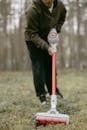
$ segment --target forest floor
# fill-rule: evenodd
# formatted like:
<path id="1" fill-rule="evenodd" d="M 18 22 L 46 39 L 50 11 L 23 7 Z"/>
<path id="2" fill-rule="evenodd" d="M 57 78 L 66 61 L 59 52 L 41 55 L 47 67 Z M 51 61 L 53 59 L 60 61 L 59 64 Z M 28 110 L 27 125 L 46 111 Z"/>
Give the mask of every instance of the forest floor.
<path id="1" fill-rule="evenodd" d="M 34 86 L 33 87 L 32 77 L 32 73 L 23 71 L 24 72 L 0 72 L 0 130 L 35 130 L 35 117 L 34 117 L 37 112 L 45 112 L 49 110 L 50 108 L 50 103 L 43 107 L 40 103 L 38 99 L 35 95 Z M 87 130 L 87 70 L 85 70 L 81 72 L 77 72 L 74 70 L 63 70 L 59 72 L 58 73 L 58 81 L 59 87 L 61 91 L 65 97 L 64 99 L 58 99 L 58 103 L 57 110 L 61 113 L 65 113 L 69 115 L 70 117 L 70 121 L 69 125 L 49 125 L 45 127 L 41 126 L 40 126 L 36 129 L 41 130 Z"/>

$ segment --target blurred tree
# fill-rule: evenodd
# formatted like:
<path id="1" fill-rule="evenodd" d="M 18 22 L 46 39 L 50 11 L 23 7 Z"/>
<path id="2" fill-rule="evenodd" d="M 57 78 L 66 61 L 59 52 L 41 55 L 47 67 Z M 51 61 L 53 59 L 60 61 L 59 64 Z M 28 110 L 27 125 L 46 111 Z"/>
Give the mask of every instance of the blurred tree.
<path id="1" fill-rule="evenodd" d="M 0 47 L 0 70 L 22 70 L 29 69 L 31 66 L 31 64 L 26 46 L 24 39 L 24 33 L 26 20 L 25 19 L 25 11 L 29 8 L 31 3 L 32 3 L 32 0 L 0 0 Z M 58 56 L 58 63 L 61 68 L 70 67 L 76 68 L 77 70 L 82 69 L 85 67 L 87 67 L 87 0 L 66 0 L 64 1 L 63 1 L 67 9 L 67 15 L 65 23 L 62 29 L 62 31 L 60 35 L 60 40 Z"/>
<path id="2" fill-rule="evenodd" d="M 77 13 L 77 37 L 76 50 L 76 54 L 75 52 L 76 56 L 74 57 L 76 57 L 75 61 L 76 65 L 76 67 L 79 71 L 80 67 L 80 44 L 81 46 L 80 37 L 80 28 L 81 22 L 80 24 L 81 19 L 80 21 L 81 16 L 80 9 L 79 3 L 80 5 L 79 0 L 76 1 Z"/>
<path id="3" fill-rule="evenodd" d="M 3 43 L 1 47 L 1 51 L 2 59 L 1 57 L 2 63 L 1 61 L 2 65 L 1 63 L 1 69 L 6 69 L 7 67 L 7 36 L 8 38 L 7 29 L 7 25 L 8 17 L 10 13 L 11 9 L 11 0 L 1 0 L 0 3 L 0 14 L 2 22 L 2 27 L 1 25 L 2 29 L 2 33 L 1 42 Z"/>

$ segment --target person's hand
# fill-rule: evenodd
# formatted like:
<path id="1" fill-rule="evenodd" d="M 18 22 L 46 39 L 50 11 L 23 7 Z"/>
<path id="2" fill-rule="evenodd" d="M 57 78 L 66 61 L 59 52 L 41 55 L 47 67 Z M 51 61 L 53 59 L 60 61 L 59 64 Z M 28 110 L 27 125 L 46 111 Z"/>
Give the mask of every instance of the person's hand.
<path id="1" fill-rule="evenodd" d="M 52 47 L 49 47 L 48 50 L 49 55 L 51 55 L 52 56 L 55 51 L 54 50 Z"/>

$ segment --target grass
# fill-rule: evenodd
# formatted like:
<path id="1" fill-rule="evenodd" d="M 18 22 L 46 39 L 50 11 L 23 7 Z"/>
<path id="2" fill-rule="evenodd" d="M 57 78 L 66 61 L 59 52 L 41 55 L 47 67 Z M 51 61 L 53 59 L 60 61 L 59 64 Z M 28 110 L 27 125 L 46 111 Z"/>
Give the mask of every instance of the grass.
<path id="1" fill-rule="evenodd" d="M 0 72 L 0 130 L 35 130 L 35 120 L 34 115 L 38 112 L 42 112 L 47 111 L 50 109 L 50 105 L 48 102 L 48 105 L 43 107 L 39 105 L 41 104 L 40 103 L 38 99 L 35 95 L 34 86 L 33 88 L 32 73 L 30 72 Z M 58 81 L 59 87 L 64 95 L 65 97 L 65 99 L 58 99 L 58 106 L 57 108 L 59 112 L 68 114 L 70 117 L 70 122 L 68 126 L 63 125 L 59 125 L 53 126 L 55 125 L 50 125 L 45 127 L 41 126 L 36 129 L 41 130 L 87 130 L 87 124 L 86 126 L 87 120 L 87 70 L 86 70 L 82 72 L 77 72 L 70 70 L 65 70 L 58 73 Z"/>

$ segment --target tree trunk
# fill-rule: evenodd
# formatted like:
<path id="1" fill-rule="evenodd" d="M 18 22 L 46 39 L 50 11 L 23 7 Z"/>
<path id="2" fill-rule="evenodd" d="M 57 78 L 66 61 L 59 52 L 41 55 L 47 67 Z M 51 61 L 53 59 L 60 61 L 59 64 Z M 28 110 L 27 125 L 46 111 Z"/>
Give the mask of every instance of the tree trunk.
<path id="1" fill-rule="evenodd" d="M 76 50 L 76 54 L 75 52 L 76 56 L 74 57 L 76 57 L 75 62 L 77 71 L 78 70 L 80 70 L 80 13 L 79 0 L 76 1 L 77 13 L 77 37 Z"/>

